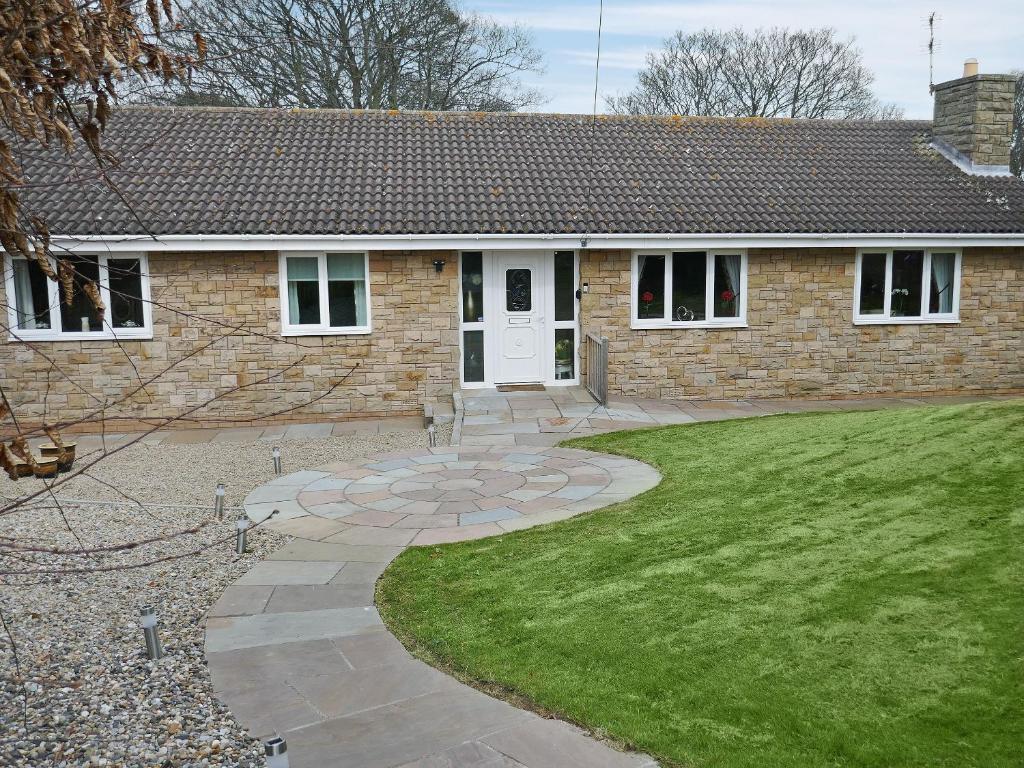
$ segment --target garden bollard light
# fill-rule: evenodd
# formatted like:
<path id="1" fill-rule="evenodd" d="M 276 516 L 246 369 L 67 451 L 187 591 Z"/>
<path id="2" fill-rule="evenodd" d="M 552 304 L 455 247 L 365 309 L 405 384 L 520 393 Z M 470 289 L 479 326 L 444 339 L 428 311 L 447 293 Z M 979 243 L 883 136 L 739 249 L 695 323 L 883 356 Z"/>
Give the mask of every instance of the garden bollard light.
<path id="1" fill-rule="evenodd" d="M 223 483 L 218 483 L 215 493 L 215 498 L 214 513 L 217 520 L 223 520 L 224 516 L 225 491 L 225 487 Z"/>
<path id="2" fill-rule="evenodd" d="M 140 608 L 141 625 L 143 629 L 147 655 L 150 660 L 159 660 L 163 655 L 163 649 L 158 636 L 156 627 L 157 619 L 154 608 L 150 605 L 145 605 Z"/>
<path id="3" fill-rule="evenodd" d="M 272 450 L 273 465 L 275 474 L 280 475 L 282 471 L 281 452 L 279 447 L 275 446 Z"/>
<path id="4" fill-rule="evenodd" d="M 429 447 L 436 447 L 437 444 L 436 431 L 435 425 L 433 423 L 428 426 L 427 430 L 428 438 L 428 443 Z"/>
<path id="5" fill-rule="evenodd" d="M 289 768 L 289 762 L 287 752 L 287 744 L 285 740 L 279 736 L 266 741 L 264 744 L 267 768 Z"/>
<path id="6" fill-rule="evenodd" d="M 246 552 L 247 544 L 247 529 L 251 525 L 245 513 L 242 513 L 236 521 L 236 539 L 235 550 L 238 555 L 242 555 Z"/>

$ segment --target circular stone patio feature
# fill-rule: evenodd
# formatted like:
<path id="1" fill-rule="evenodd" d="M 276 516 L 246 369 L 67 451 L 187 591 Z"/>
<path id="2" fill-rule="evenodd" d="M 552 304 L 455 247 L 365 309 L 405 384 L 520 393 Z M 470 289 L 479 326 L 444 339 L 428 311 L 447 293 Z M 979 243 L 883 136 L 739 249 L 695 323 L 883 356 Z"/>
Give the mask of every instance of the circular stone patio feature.
<path id="1" fill-rule="evenodd" d="M 373 603 L 376 579 L 384 567 L 406 547 L 476 539 L 563 519 L 624 500 L 656 486 L 661 477 L 652 467 L 630 459 L 570 449 L 524 447 L 519 449 L 437 448 L 397 453 L 280 476 L 250 493 L 244 504 L 250 518 L 262 522 L 274 509 L 280 512 L 268 524 L 293 538 L 270 559 L 257 564 L 211 611 L 206 630 L 207 658 L 215 680 L 233 680 L 248 669 L 267 684 L 261 689 L 217 688 L 222 701 L 252 713 L 245 725 L 252 734 L 287 732 L 296 753 L 323 754 L 323 744 L 344 745 L 348 754 L 370 756 L 374 765 L 453 765 L 448 756 L 465 766 L 460 746 L 480 739 L 480 717 L 453 717 L 450 713 L 483 713 L 489 732 L 515 742 L 547 765 L 577 764 L 621 768 L 649 768 L 655 765 L 647 756 L 615 752 L 564 724 L 513 708 L 451 679 L 440 689 L 438 671 L 409 656 L 382 623 Z M 393 735 L 411 728 L 422 734 L 443 733 L 443 741 L 431 738 L 396 757 Z M 273 714 L 284 677 L 288 677 L 296 713 L 284 726 Z M 338 675 L 338 652 L 354 660 L 355 670 L 340 671 L 354 680 L 351 686 L 321 676 Z M 288 650 L 304 640 L 331 645 L 332 653 L 295 653 Z M 279 675 L 267 678 L 262 647 L 277 648 Z M 421 701 L 442 691 L 440 706 L 400 706 L 392 701 Z M 366 727 L 366 697 L 377 691 L 392 698 L 371 702 L 373 727 Z M 360 695 L 339 698 L 334 691 L 351 689 L 354 684 Z M 463 501 L 442 501 L 447 494 L 468 494 Z M 465 759 L 480 766 L 476 750 Z M 304 686 L 302 679 L 332 683 Z"/>
<path id="2" fill-rule="evenodd" d="M 484 480 L 472 478 L 464 479 L 450 479 L 437 482 L 434 486 L 436 489 L 447 490 L 467 490 L 477 488 L 484 484 Z"/>
<path id="3" fill-rule="evenodd" d="M 517 490 L 528 484 L 528 478 L 520 473 L 471 468 L 424 471 L 401 479 L 389 485 L 390 492 L 396 496 L 419 502 L 440 503 L 448 513 L 459 513 L 465 511 L 479 511 L 480 505 L 475 503 L 483 499 L 499 497 Z M 366 482 L 368 478 L 355 482 L 346 488 L 346 498 L 356 503 L 361 503 L 361 495 L 369 490 Z M 418 508 L 410 507 L 409 512 L 434 513 L 429 504 L 421 504 Z M 460 461 L 448 463 L 470 464 L 477 463 Z M 449 508 L 452 503 L 461 505 L 453 509 Z M 562 476 L 563 483 L 568 479 Z"/>
<path id="4" fill-rule="evenodd" d="M 619 501 L 655 486 L 661 477 L 650 466 L 630 459 L 566 448 L 524 448 L 441 447 L 380 455 L 362 461 L 335 464 L 282 477 L 254 491 L 246 500 L 246 512 L 256 521 L 264 519 L 274 507 L 284 519 L 310 515 L 335 521 L 345 526 L 338 540 L 371 541 L 370 532 L 359 536 L 342 534 L 351 528 L 391 529 L 395 534 L 375 534 L 371 540 L 426 544 L 487 536 L 565 518 Z"/>

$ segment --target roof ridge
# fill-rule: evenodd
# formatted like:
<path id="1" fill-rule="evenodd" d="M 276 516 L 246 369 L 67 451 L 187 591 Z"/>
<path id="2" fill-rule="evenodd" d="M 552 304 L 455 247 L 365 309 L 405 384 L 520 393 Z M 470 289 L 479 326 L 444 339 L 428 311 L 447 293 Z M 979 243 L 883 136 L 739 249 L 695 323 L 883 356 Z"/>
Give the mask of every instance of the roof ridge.
<path id="1" fill-rule="evenodd" d="M 418 110 L 364 109 L 321 107 L 257 107 L 249 106 L 125 104 L 116 106 L 114 111 L 156 111 L 186 113 L 239 113 L 297 115 L 345 115 L 375 117 L 417 117 L 480 120 L 494 118 L 593 120 L 595 115 L 583 113 L 452 110 Z M 620 121 L 625 122 L 693 122 L 784 125 L 847 125 L 852 126 L 881 125 L 931 126 L 932 120 L 886 119 L 860 118 L 855 119 L 701 115 L 659 114 L 642 115 L 601 113 L 596 116 L 598 122 Z"/>

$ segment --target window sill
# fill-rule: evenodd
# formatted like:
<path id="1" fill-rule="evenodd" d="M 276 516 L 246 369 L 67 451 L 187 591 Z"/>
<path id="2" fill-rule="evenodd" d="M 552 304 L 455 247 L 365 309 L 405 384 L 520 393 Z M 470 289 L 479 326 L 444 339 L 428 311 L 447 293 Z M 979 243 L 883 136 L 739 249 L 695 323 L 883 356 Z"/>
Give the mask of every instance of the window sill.
<path id="1" fill-rule="evenodd" d="M 282 330 L 281 335 L 285 337 L 314 336 L 336 336 L 359 335 L 368 335 L 372 333 L 372 328 L 366 327 L 355 327 L 351 328 L 329 328 L 303 329 L 291 328 Z"/>
<path id="2" fill-rule="evenodd" d="M 692 322 L 684 323 L 678 322 L 674 323 L 660 322 L 651 323 L 633 320 L 630 326 L 632 330 L 676 330 L 699 329 L 744 329 L 749 327 L 746 321 L 742 320 L 738 320 L 730 322 Z"/>
<path id="3" fill-rule="evenodd" d="M 955 325 L 961 322 L 959 316 L 953 317 L 890 317 L 886 318 L 882 317 L 877 318 L 871 317 L 858 317 L 853 320 L 854 326 L 891 325 L 933 325 L 942 324 Z"/>
<path id="4" fill-rule="evenodd" d="M 42 333 L 35 331 L 28 331 L 19 333 L 9 332 L 8 339 L 11 343 L 23 342 L 61 342 L 104 341 L 108 342 L 119 341 L 153 340 L 153 332 L 150 328 L 142 331 L 112 334 L 107 332 L 101 333 L 87 333 L 83 332 L 63 333 Z"/>

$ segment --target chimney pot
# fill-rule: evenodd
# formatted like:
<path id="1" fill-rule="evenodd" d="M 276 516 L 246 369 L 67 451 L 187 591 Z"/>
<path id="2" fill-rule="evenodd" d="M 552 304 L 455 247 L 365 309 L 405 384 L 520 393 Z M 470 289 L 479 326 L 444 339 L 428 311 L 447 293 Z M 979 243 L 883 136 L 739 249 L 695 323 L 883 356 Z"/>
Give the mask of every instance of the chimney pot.
<path id="1" fill-rule="evenodd" d="M 977 59 L 973 58 L 965 59 L 963 73 L 963 77 L 969 77 L 977 75 L 979 70 Z"/>

